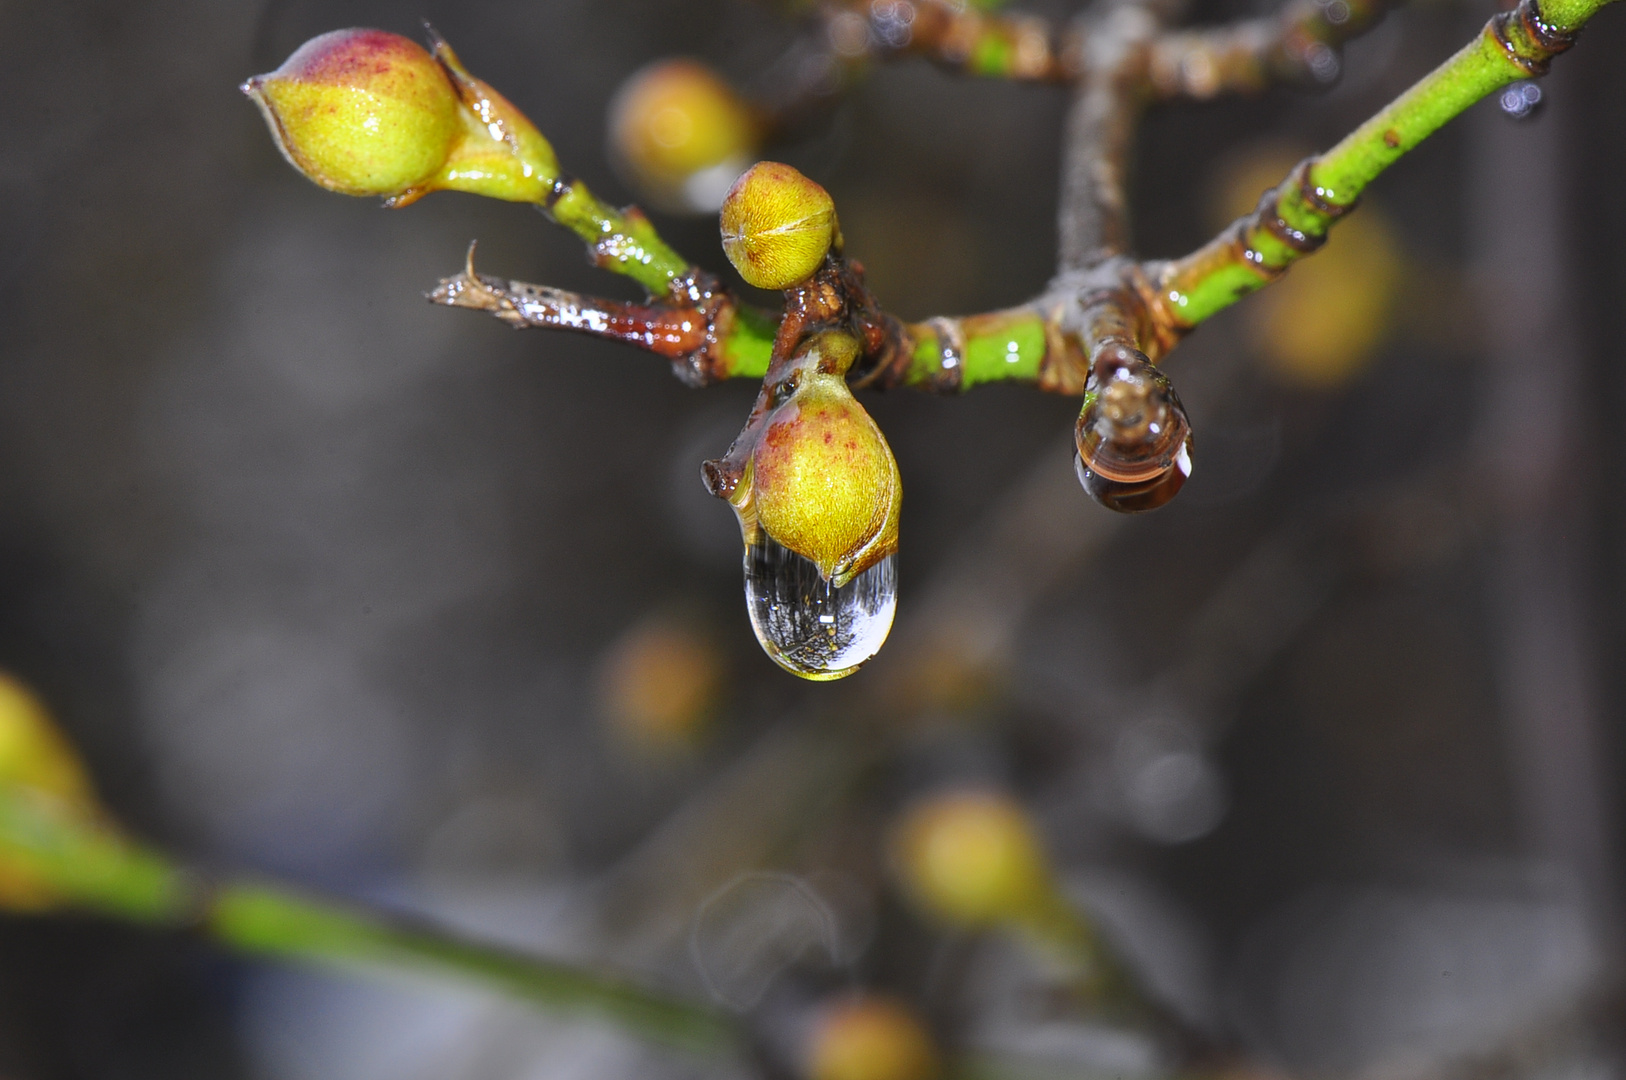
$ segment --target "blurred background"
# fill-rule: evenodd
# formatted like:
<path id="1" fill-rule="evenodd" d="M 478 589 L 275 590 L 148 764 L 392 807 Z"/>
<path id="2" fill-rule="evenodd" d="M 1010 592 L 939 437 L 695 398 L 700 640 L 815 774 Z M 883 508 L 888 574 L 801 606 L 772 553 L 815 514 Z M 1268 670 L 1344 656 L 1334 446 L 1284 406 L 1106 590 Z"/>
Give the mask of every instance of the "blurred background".
<path id="1" fill-rule="evenodd" d="M 484 272 L 628 298 L 633 286 L 587 267 L 578 242 L 527 208 L 441 193 L 399 213 L 318 190 L 285 165 L 237 84 L 325 30 L 365 24 L 417 37 L 424 17 L 550 137 L 566 167 L 614 202 L 635 197 L 604 151 L 606 109 L 626 77 L 661 56 L 695 55 L 747 89 L 799 40 L 802 24 L 745 2 L 271 0 L 267 3 L 0 4 L 12 56 L 0 81 L 0 665 L 38 687 L 87 757 L 107 801 L 131 828 L 206 868 L 264 874 L 434 917 L 493 940 L 612 965 L 759 1017 L 771 1060 L 790 1060 L 814 1002 L 853 985 L 911 1000 L 945 1043 L 999 1051 L 1047 1076 L 1161 1076 L 1154 1045 L 1059 1014 L 1027 957 L 914 919 L 896 890 L 883 839 L 900 810 L 925 793 L 968 784 L 1010 792 L 1032 812 L 1066 885 L 1176 1012 L 1248 1050 L 1257 1076 L 1620 1076 L 1620 864 L 1626 610 L 1622 345 L 1626 337 L 1626 11 L 1605 10 L 1542 84 L 1543 102 L 1523 120 L 1483 101 L 1384 176 L 1322 255 L 1195 333 L 1168 362 L 1197 430 L 1194 478 L 1169 508 L 1122 520 L 1079 492 L 1068 455 L 1077 401 L 999 386 L 947 400 L 903 392 L 864 398 L 896 450 L 906 486 L 899 619 L 889 648 L 843 685 L 800 683 L 761 655 L 742 608 L 738 527 L 697 478 L 739 429 L 756 387 L 682 388 L 659 362 L 628 349 L 425 304 L 476 238 Z M 326 976 L 232 959 L 197 941 L 67 916 L 0 919 L 0 1077 L 525 1078 L 697 1075 L 616 1031 L 550 1020 L 472 992 Z M 1037 294 L 1052 271 L 1063 90 L 957 79 L 915 59 L 881 67 L 770 150 L 827 186 L 876 293 L 903 318 L 990 310 Z M 1140 253 L 1183 254 L 1475 34 L 1492 9 L 1482 1 L 1424 0 L 1350 45 L 1337 87 L 1155 107 L 1141 128 L 1133 196 Z M 653 215 L 676 248 L 723 272 L 714 219 Z M 1200 23 L 1265 11 L 1247 0 L 1202 0 Z"/>

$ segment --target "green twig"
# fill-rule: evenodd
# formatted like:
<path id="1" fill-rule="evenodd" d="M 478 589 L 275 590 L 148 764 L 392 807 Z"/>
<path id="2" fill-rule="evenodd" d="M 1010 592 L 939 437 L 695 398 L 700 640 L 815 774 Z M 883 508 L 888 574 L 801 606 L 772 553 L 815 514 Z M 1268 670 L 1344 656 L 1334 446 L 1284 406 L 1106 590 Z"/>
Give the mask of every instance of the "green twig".
<path id="1" fill-rule="evenodd" d="M 1323 155 L 1301 164 L 1285 182 L 1262 197 L 1259 207 L 1193 254 L 1174 261 L 1143 263 L 1111 257 L 1117 238 L 1098 251 L 1089 229 L 1071 247 L 1099 261 L 1058 278 L 1049 292 L 1027 305 L 1000 312 L 895 325 L 895 358 L 882 368 L 856 365 L 854 382 L 877 387 L 904 385 L 947 393 L 994 381 L 1030 382 L 1049 392 L 1078 393 L 1103 326 L 1156 359 L 1166 353 L 1183 333 L 1270 281 L 1322 244 L 1332 223 L 1352 208 L 1362 191 L 1391 164 L 1468 106 L 1514 80 L 1542 75 L 1553 56 L 1569 47 L 1579 26 L 1611 0 L 1524 0 L 1516 10 L 1494 17 L 1478 38 Z M 719 312 L 698 311 L 706 318 L 706 349 L 677 356 L 659 341 L 654 320 L 629 332 L 613 302 L 568 296 L 588 316 L 565 320 L 524 301 L 549 289 L 483 277 L 484 290 L 469 290 L 467 275 L 442 282 L 433 299 L 492 311 L 516 325 L 568 328 L 624 340 L 670 357 L 679 376 L 696 385 L 733 377 L 762 378 L 775 334 L 771 318 L 747 311 L 725 296 Z M 553 213 L 595 246 L 601 264 L 636 277 L 657 293 L 664 288 L 683 311 L 682 293 L 698 272 L 664 244 L 641 213 L 612 211 L 576 185 L 567 185 Z M 1306 0 L 1278 15 L 1270 40 L 1249 41 L 1242 83 L 1265 78 L 1271 64 L 1298 65 L 1309 46 L 1333 46 L 1376 18 L 1376 0 L 1349 2 L 1345 23 L 1326 25 L 1326 13 Z M 1226 42 L 1200 37 L 1158 39 L 1152 49 L 1199 50 Z M 1088 174 L 1096 173 L 1097 140 L 1077 140 Z"/>
<path id="2" fill-rule="evenodd" d="M 244 953 L 365 969 L 427 972 L 463 980 L 548 1009 L 597 1017 L 653 1040 L 691 1051 L 713 1054 L 737 1049 L 741 1039 L 730 1021 L 707 1008 L 600 973 L 471 941 L 436 927 L 307 895 L 281 886 L 234 881 L 213 884 L 108 827 L 63 811 L 62 805 L 25 791 L 0 791 L 0 880 L 28 883 L 30 894 L 49 898 L 51 905 L 73 906 L 153 927 L 197 929 L 220 944 Z"/>
<path id="3" fill-rule="evenodd" d="M 1544 75 L 1551 58 L 1569 47 L 1580 27 L 1610 0 L 1550 0 L 1544 8 L 1534 0 L 1523 0 L 1516 9 L 1493 17 L 1478 37 L 1320 157 L 1304 162 L 1278 187 L 1266 193 L 1257 208 L 1195 253 L 1161 266 L 1156 273 L 1170 325 L 1189 329 L 1279 276 L 1291 263 L 1319 248 L 1335 221 L 1352 209 L 1365 188 L 1388 167 L 1453 117 L 1510 82 Z"/>

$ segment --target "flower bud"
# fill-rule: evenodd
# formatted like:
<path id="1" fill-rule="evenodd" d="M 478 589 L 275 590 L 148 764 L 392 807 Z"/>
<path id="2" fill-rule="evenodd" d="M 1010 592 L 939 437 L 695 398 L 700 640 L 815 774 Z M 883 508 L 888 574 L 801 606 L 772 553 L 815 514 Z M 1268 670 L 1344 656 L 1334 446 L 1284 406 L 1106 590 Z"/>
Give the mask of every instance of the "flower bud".
<path id="1" fill-rule="evenodd" d="M 927 798 L 906 813 L 893 840 L 897 871 L 908 893 L 927 912 L 945 922 L 965 926 L 981 926 L 1028 919 L 1042 908 L 1051 883 L 1045 858 L 1027 815 L 1013 800 L 993 792 L 960 791 Z"/>
<path id="2" fill-rule="evenodd" d="M 730 184 L 753 158 L 759 137 L 759 123 L 749 107 L 728 85 L 707 67 L 690 59 L 660 61 L 641 70 L 627 81 L 611 106 L 609 136 L 612 155 L 654 204 L 674 210 L 717 212 Z"/>
<path id="3" fill-rule="evenodd" d="M 45 795 L 60 802 L 94 812 L 97 806 L 88 774 L 72 746 L 57 728 L 44 706 L 30 690 L 13 677 L 0 672 L 0 789 L 25 789 Z"/>
<path id="4" fill-rule="evenodd" d="M 790 166 L 775 162 L 759 162 L 736 180 L 724 199 L 720 216 L 723 248 L 731 263 L 748 283 L 762 289 L 782 290 L 807 279 L 819 268 L 838 235 L 834 205 L 827 191 Z"/>
<path id="5" fill-rule="evenodd" d="M 694 620 L 660 615 L 632 627 L 606 652 L 599 669 L 600 709 L 621 735 L 637 748 L 659 750 L 676 748 L 696 741 L 715 714 L 727 682 L 724 659 L 704 626 Z"/>
<path id="6" fill-rule="evenodd" d="M 378 29 L 349 29 L 327 33 L 307 41 L 274 72 L 248 79 L 241 88 L 260 106 L 277 145 L 289 162 L 317 184 L 345 194 L 390 196 L 428 182 L 441 170 L 464 133 L 457 93 L 440 64 L 414 41 Z"/>
<path id="7" fill-rule="evenodd" d="M 0 672 L 0 799 L 21 798 L 53 817 L 78 823 L 100 822 L 102 813 L 83 765 L 68 740 L 59 731 L 41 701 L 19 681 Z M 8 859 L 0 848 L 0 910 L 37 911 L 54 906 L 58 899 L 54 890 L 28 865 Z"/>
<path id="8" fill-rule="evenodd" d="M 457 190 L 507 200 L 543 203 L 552 195 L 559 168 L 550 144 L 521 112 L 488 85 L 471 75 L 444 41 L 435 36 L 433 55 L 408 39 L 378 30 L 354 29 L 323 34 L 300 47 L 277 71 L 247 80 L 241 88 L 260 106 L 280 150 L 295 167 L 319 185 L 345 194 L 384 196 L 390 206 L 405 206 L 433 190 Z"/>
<path id="9" fill-rule="evenodd" d="M 906 1006 L 890 998 L 866 995 L 858 996 L 826 1008 L 816 1024 L 809 1049 L 807 1071 L 810 1080 L 930 1080 L 941 1072 L 938 1054 L 924 1026 Z"/>
<path id="10" fill-rule="evenodd" d="M 896 550 L 901 499 L 901 481 L 896 461 L 878 426 L 852 395 L 844 377 L 857 353 L 857 342 L 846 334 L 831 331 L 814 339 L 782 378 L 768 390 L 770 410 L 749 463 L 749 500 L 757 525 L 780 544 L 814 563 L 823 577 L 838 587 Z"/>

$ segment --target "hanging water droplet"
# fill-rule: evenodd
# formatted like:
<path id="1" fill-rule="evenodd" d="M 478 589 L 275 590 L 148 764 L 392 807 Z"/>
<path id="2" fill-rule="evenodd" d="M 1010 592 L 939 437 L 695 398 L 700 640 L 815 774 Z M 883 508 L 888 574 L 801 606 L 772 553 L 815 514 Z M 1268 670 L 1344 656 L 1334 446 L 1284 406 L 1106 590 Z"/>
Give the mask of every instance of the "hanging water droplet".
<path id="1" fill-rule="evenodd" d="M 888 556 L 838 589 L 822 578 L 816 565 L 760 532 L 757 541 L 747 545 L 744 562 L 747 605 L 754 631 L 768 656 L 789 672 L 814 681 L 834 680 L 849 675 L 881 649 L 889 632 L 896 607 L 896 554 Z"/>
<path id="2" fill-rule="evenodd" d="M 1149 481 L 1128 482 L 1111 479 L 1086 467 L 1081 458 L 1075 453 L 1074 460 L 1076 473 L 1081 484 L 1089 495 L 1106 508 L 1122 513 L 1138 513 L 1159 508 L 1173 498 L 1180 490 L 1191 471 L 1190 442 L 1189 438 L 1179 451 L 1174 465 Z"/>
<path id="3" fill-rule="evenodd" d="M 1190 424 L 1168 377 L 1137 351 L 1123 347 L 1100 357 L 1088 383 L 1085 407 L 1077 423 L 1075 467 L 1084 490 L 1105 507 L 1123 513 L 1143 512 L 1162 506 L 1175 496 L 1191 473 L 1192 440 Z"/>

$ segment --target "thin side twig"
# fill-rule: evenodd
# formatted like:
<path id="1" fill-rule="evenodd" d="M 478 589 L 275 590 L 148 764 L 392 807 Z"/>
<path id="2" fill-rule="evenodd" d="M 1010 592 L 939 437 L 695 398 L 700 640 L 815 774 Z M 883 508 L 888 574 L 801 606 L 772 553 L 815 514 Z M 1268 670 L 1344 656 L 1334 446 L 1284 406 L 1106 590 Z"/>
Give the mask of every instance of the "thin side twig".
<path id="1" fill-rule="evenodd" d="M 1327 85 L 1336 80 L 1343 69 L 1339 49 L 1344 43 L 1374 26 L 1384 15 L 1383 0 L 1290 0 L 1275 15 L 1213 28 L 1169 32 L 1159 36 L 1149 48 L 1147 71 L 1151 92 L 1159 99 L 1182 97 L 1204 100 L 1226 92 L 1256 93 L 1280 81 Z"/>

